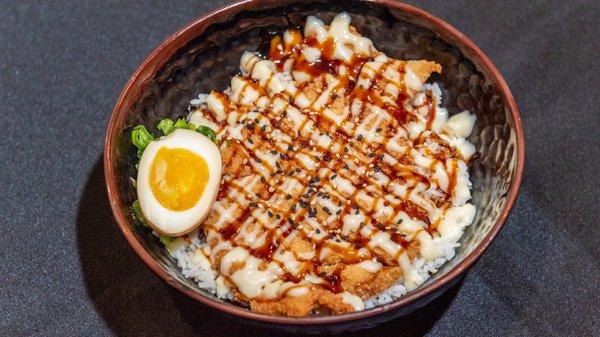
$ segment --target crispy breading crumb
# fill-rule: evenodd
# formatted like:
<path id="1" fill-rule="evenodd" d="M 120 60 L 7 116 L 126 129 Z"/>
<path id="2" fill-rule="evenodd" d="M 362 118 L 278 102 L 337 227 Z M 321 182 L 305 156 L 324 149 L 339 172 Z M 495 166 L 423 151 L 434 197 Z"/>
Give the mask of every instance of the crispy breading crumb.
<path id="1" fill-rule="evenodd" d="M 309 289 L 309 294 L 298 297 L 285 297 L 271 301 L 263 301 L 251 300 L 250 305 L 251 309 L 259 313 L 274 315 L 280 315 L 296 317 L 305 316 L 318 309 L 325 309 L 334 314 L 340 314 L 353 312 L 354 308 L 350 305 L 344 302 L 341 294 L 333 294 L 332 292 L 318 288 Z"/>

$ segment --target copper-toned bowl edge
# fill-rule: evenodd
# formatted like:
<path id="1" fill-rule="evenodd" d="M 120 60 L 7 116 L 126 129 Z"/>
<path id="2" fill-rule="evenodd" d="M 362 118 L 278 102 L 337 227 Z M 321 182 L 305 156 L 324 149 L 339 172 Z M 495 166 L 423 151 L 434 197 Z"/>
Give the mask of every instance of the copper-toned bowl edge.
<path id="1" fill-rule="evenodd" d="M 122 212 L 123 206 L 118 190 L 116 167 L 113 155 L 118 133 L 116 127 L 125 118 L 126 109 L 139 94 L 144 85 L 169 58 L 177 49 L 195 36 L 197 31 L 201 31 L 221 18 L 227 18 L 232 14 L 242 10 L 257 7 L 264 3 L 271 3 L 274 1 L 245 0 L 221 8 L 200 17 L 169 37 L 145 59 L 125 86 L 116 104 L 109 121 L 105 138 L 104 159 L 104 169 L 108 195 L 113 214 L 127 241 L 136 253 L 148 266 L 151 270 L 173 287 L 192 298 L 206 305 L 227 313 L 250 319 L 279 324 L 299 325 L 328 324 L 346 322 L 361 319 L 393 310 L 433 293 L 460 275 L 477 260 L 502 228 L 517 198 L 523 174 L 525 154 L 524 135 L 520 114 L 514 98 L 501 74 L 483 52 L 468 38 L 451 25 L 427 12 L 407 4 L 397 2 L 393 0 L 371 0 L 370 2 L 380 4 L 428 21 L 453 38 L 461 42 L 463 46 L 475 55 L 482 64 L 491 74 L 494 83 L 501 93 L 513 119 L 517 142 L 517 163 L 514 177 L 508 192 L 505 206 L 490 231 L 478 246 L 449 272 L 433 282 L 419 289 L 390 303 L 367 310 L 350 314 L 296 318 L 258 314 L 235 304 L 221 303 L 206 297 L 186 287 L 167 273 L 145 250 L 132 232 L 124 213 Z"/>

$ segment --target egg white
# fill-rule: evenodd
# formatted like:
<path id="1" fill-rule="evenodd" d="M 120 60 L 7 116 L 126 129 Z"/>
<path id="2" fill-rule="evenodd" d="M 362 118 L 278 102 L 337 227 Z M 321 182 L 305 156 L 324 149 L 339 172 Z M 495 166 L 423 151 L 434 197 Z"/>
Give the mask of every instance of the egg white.
<path id="1" fill-rule="evenodd" d="M 211 140 L 198 132 L 186 129 L 177 129 L 167 136 L 151 142 L 143 152 L 139 165 L 137 179 L 137 193 L 142 212 L 149 225 L 158 233 L 169 236 L 179 236 L 187 233 L 199 226 L 209 213 L 216 198 L 221 178 L 222 161 L 219 149 Z M 157 200 L 152 191 L 150 181 L 150 169 L 157 153 L 162 147 L 171 148 L 182 148 L 191 151 L 204 159 L 207 165 L 209 177 L 203 192 L 196 204 L 192 207 L 183 211 L 175 211 L 167 209 Z"/>

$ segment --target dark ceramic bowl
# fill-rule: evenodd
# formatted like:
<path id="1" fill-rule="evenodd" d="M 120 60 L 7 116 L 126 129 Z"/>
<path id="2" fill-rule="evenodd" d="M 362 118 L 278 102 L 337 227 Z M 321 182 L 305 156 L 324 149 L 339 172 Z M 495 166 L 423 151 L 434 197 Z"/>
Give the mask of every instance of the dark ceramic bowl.
<path id="1" fill-rule="evenodd" d="M 210 307 L 252 321 L 298 331 L 335 331 L 368 327 L 408 313 L 432 300 L 458 281 L 460 277 L 479 257 L 501 229 L 517 196 L 524 166 L 524 139 L 520 117 L 515 101 L 504 80 L 492 63 L 474 43 L 448 24 L 430 14 L 408 5 L 389 0 L 367 1 L 287 1 L 258 0 L 239 2 L 201 17 L 167 39 L 141 65 L 126 85 L 112 113 L 105 140 L 104 165 L 109 198 L 118 225 L 133 249 L 154 272 L 178 290 Z M 477 123 L 469 141 L 475 144 L 480 155 L 469 168 L 473 184 L 472 196 L 477 212 L 474 222 L 466 231 L 455 257 L 447 263 L 421 287 L 394 302 L 368 310 L 351 314 L 295 318 L 261 315 L 235 304 L 221 300 L 197 287 L 193 281 L 184 277 L 177 265 L 153 235 L 136 224 L 129 208 L 135 197 L 135 190 L 128 177 L 132 174 L 135 152 L 129 141 L 129 128 L 141 123 L 152 129 L 160 118 L 184 116 L 187 112 L 188 102 L 199 93 L 226 89 L 231 76 L 237 72 L 241 53 L 247 50 L 255 50 L 265 43 L 265 36 L 292 26 L 301 26 L 308 15 L 316 14 L 327 22 L 341 11 L 350 12 L 354 26 L 364 35 L 372 39 L 376 47 L 394 58 L 434 60 L 443 66 L 443 73 L 431 79 L 441 84 L 444 94 L 443 104 L 452 114 L 467 109 L 477 115 Z"/>

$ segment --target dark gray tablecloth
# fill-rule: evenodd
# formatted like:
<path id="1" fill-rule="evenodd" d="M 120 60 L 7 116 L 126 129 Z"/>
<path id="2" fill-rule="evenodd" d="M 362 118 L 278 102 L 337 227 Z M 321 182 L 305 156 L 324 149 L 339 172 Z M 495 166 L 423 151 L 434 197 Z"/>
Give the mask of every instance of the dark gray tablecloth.
<path id="1" fill-rule="evenodd" d="M 130 250 L 112 219 L 105 193 L 101 157 L 105 126 L 120 91 L 136 67 L 156 45 L 182 25 L 226 1 L 95 1 L 1 1 L 0 6 L 0 213 L 0 335 L 79 336 L 123 336 L 200 335 L 233 336 L 268 335 L 274 332 L 253 330 L 204 307 L 173 290 L 152 273 Z M 503 73 L 520 106 L 526 132 L 527 160 L 522 190 L 506 227 L 462 282 L 433 303 L 407 317 L 383 325 L 376 329 L 347 335 L 398 336 L 591 336 L 600 334 L 599 210 L 600 136 L 600 37 L 600 1 L 430 1 L 416 3 L 458 27 L 484 50 Z"/>

